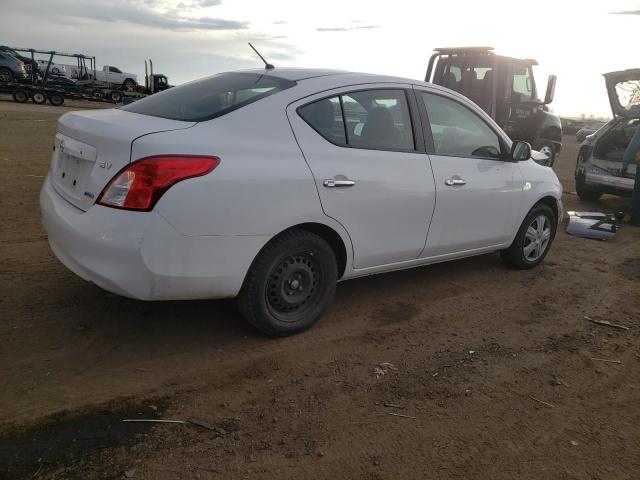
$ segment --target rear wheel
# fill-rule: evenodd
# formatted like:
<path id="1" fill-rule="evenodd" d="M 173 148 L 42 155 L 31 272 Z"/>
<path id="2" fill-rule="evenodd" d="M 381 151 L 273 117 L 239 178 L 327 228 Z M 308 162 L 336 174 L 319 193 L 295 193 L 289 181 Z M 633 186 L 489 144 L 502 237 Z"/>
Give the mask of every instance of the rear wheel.
<path id="1" fill-rule="evenodd" d="M 284 336 L 304 331 L 313 325 L 323 314 L 334 295 L 337 278 L 337 264 L 334 253 L 326 241 L 317 235 L 303 230 L 292 230 L 282 234 L 271 241 L 257 257 L 250 269 L 238 298 L 239 307 L 247 321 L 264 333 L 271 336 Z"/>
<path id="2" fill-rule="evenodd" d="M 104 97 L 104 96 L 103 92 L 99 90 L 96 90 L 92 92 L 92 96 L 97 100 L 101 101 Z"/>
<path id="3" fill-rule="evenodd" d="M 548 252 L 555 237 L 557 225 L 557 220 L 553 211 L 548 205 L 542 204 L 537 204 L 530 211 L 521 225 L 515 238 L 511 245 L 508 249 L 501 251 L 501 256 L 506 263 L 516 268 L 523 269 L 528 269 L 540 264 Z"/>
<path id="4" fill-rule="evenodd" d="M 37 91 L 32 94 L 32 99 L 33 103 L 38 104 L 42 104 L 46 103 L 47 98 L 44 92 L 38 91 Z"/>
<path id="5" fill-rule="evenodd" d="M 64 96 L 58 93 L 53 93 L 49 95 L 49 101 L 51 105 L 56 106 L 62 106 L 64 103 Z"/>
<path id="6" fill-rule="evenodd" d="M 13 100 L 19 103 L 24 103 L 29 99 L 28 94 L 26 91 L 22 90 L 18 90 L 13 93 Z"/>
<path id="7" fill-rule="evenodd" d="M 590 186 L 585 183 L 584 177 L 580 175 L 575 177 L 576 191 L 577 195 L 581 200 L 590 201 L 595 201 L 599 199 L 603 194 L 603 193 L 598 187 Z"/>
<path id="8" fill-rule="evenodd" d="M 0 69 L 0 81 L 3 82 L 10 82 L 14 81 L 14 77 L 13 73 L 9 68 L 3 67 L 1 68 Z"/>
<path id="9" fill-rule="evenodd" d="M 118 91 L 114 91 L 116 90 L 109 92 L 109 98 L 112 102 L 117 103 L 119 103 L 122 99 L 122 94 Z"/>
<path id="10" fill-rule="evenodd" d="M 136 83 L 133 79 L 129 78 L 127 78 L 123 83 L 124 88 L 129 91 L 131 91 L 135 90 L 136 84 Z"/>

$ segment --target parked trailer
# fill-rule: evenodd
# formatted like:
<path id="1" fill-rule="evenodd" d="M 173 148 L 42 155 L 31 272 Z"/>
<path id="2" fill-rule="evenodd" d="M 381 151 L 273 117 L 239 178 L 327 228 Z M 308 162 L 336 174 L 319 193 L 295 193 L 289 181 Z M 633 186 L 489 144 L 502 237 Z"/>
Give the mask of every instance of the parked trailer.
<path id="1" fill-rule="evenodd" d="M 22 103 L 26 102 L 29 98 L 36 104 L 43 104 L 48 100 L 51 105 L 59 106 L 64 103 L 65 98 L 80 100 L 101 101 L 113 103 L 119 103 L 122 99 L 122 86 L 115 86 L 108 83 L 92 80 L 95 76 L 95 57 L 84 55 L 26 48 L 7 47 L 14 51 L 28 53 L 31 58 L 32 64 L 36 64 L 34 54 L 49 55 L 44 72 L 30 68 L 30 78 L 21 82 L 0 82 L 0 92 L 12 94 L 15 101 Z M 75 59 L 78 66 L 80 80 L 76 82 L 59 76 L 51 75 L 49 70 L 53 62 L 54 56 L 70 57 Z"/>
<path id="2" fill-rule="evenodd" d="M 105 96 L 101 90 L 99 94 L 95 91 L 91 93 L 87 92 L 70 91 L 70 90 L 53 86 L 32 85 L 27 83 L 9 82 L 0 82 L 0 93 L 12 94 L 13 100 L 19 103 L 24 103 L 31 99 L 33 103 L 40 104 L 44 104 L 48 101 L 52 106 L 63 106 L 65 99 L 83 100 L 103 102 L 116 103 L 120 102 L 122 98 L 122 93 L 115 91 L 109 92 L 109 96 Z"/>

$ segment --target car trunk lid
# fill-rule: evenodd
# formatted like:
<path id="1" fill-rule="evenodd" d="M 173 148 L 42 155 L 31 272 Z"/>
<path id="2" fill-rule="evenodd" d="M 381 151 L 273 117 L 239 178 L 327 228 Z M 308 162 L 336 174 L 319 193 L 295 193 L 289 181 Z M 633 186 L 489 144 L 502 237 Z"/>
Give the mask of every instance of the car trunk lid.
<path id="1" fill-rule="evenodd" d="M 610 103 L 614 116 L 620 116 L 630 118 L 636 118 L 640 117 L 640 69 L 630 69 L 622 71 L 612 72 L 604 74 L 608 94 Z"/>
<path id="2" fill-rule="evenodd" d="M 67 113 L 58 120 L 58 131 L 55 138 L 50 174 L 55 190 L 68 201 L 78 208 L 85 211 L 93 205 L 101 191 L 117 172 L 131 162 L 132 143 L 138 138 L 153 133 L 189 128 L 196 123 L 179 121 L 131 113 L 118 109 L 99 110 Z"/>

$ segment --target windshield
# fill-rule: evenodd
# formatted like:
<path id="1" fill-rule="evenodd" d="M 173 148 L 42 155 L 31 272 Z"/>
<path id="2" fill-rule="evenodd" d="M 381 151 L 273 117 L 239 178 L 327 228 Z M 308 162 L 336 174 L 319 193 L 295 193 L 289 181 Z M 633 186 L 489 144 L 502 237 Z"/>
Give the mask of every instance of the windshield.
<path id="1" fill-rule="evenodd" d="M 123 110 L 135 113 L 183 121 L 203 121 L 218 117 L 285 89 L 294 86 L 296 82 L 263 74 L 236 72 L 232 73 L 223 73 L 175 87 L 139 100 L 122 108 Z"/>

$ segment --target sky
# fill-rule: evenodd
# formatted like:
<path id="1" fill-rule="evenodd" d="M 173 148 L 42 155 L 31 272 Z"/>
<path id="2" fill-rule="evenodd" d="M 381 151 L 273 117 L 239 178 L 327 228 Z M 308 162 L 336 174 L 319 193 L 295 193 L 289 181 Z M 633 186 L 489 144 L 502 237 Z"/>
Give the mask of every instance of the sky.
<path id="1" fill-rule="evenodd" d="M 556 94 L 551 107 L 555 113 L 568 116 L 611 116 L 602 73 L 640 67 L 637 33 L 640 29 L 640 0 L 483 0 L 429 1 L 324 0 L 320 2 L 280 0 L 0 0 L 0 44 L 91 55 L 96 57 L 98 66 L 113 65 L 144 78 L 144 59 L 153 58 L 156 73 L 165 73 L 174 85 L 224 71 L 263 66 L 247 45 L 250 40 L 269 61 L 278 67 L 334 68 L 423 79 L 430 55 L 435 47 L 492 45 L 497 53 L 522 58 L 534 58 L 541 64 L 534 70 L 539 91 L 544 95 L 548 74 L 558 75 Z"/>

